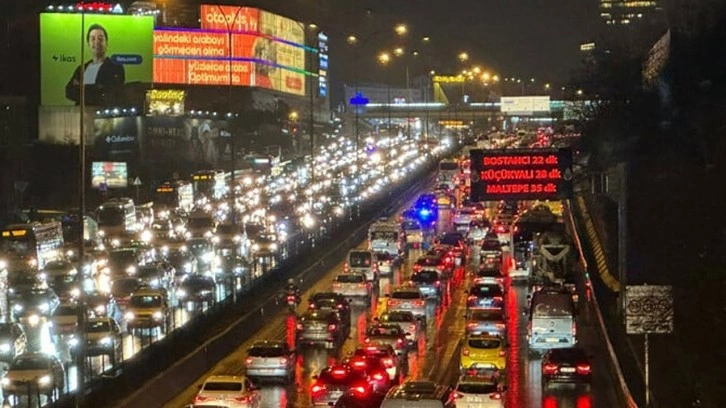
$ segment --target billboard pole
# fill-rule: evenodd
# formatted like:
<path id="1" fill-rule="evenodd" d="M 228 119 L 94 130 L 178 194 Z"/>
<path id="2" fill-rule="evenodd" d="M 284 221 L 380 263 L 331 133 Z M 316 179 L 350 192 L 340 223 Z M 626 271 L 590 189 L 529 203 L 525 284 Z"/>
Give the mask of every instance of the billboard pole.
<path id="1" fill-rule="evenodd" d="M 84 0 L 80 0 L 81 9 L 80 42 L 81 47 L 79 73 L 79 106 L 80 110 L 79 121 L 79 161 L 78 165 L 79 187 L 79 222 L 81 227 L 79 231 L 79 241 L 78 258 L 79 270 L 78 279 L 81 285 L 79 297 L 78 334 L 78 350 L 76 364 L 77 377 L 76 408 L 83 407 L 86 389 L 85 378 L 85 349 L 86 345 L 85 336 L 85 320 L 86 316 L 85 303 L 85 296 L 83 288 L 84 264 L 84 235 L 85 225 L 84 221 L 85 213 L 85 116 L 85 86 L 84 82 L 85 60 L 85 7 Z"/>
<path id="2" fill-rule="evenodd" d="M 315 181 L 315 162 L 314 149 L 315 145 L 314 122 L 314 105 L 313 82 L 313 77 L 312 71 L 308 74 L 309 82 L 309 91 L 310 95 L 309 100 L 310 105 L 309 108 L 309 122 L 310 144 L 311 166 L 311 185 L 314 185 Z M 309 57 L 308 65 L 308 69 L 312 70 L 313 60 L 312 56 L 313 52 L 311 49 L 308 53 Z M 311 37 L 316 38 L 312 34 Z"/>

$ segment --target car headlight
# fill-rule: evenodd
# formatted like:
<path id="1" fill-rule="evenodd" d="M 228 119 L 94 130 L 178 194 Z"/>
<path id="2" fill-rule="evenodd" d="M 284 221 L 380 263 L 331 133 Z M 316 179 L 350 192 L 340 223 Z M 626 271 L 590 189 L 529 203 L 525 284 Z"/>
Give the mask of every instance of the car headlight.
<path id="1" fill-rule="evenodd" d="M 79 342 L 77 338 L 73 337 L 68 340 L 68 344 L 72 347 L 73 347 L 77 346 Z"/>
<path id="2" fill-rule="evenodd" d="M 213 259 L 214 254 L 212 252 L 208 252 L 204 254 L 203 257 L 202 256 L 204 262 L 208 263 L 212 261 Z"/>
<path id="3" fill-rule="evenodd" d="M 270 243 L 270 250 L 273 251 L 277 251 L 278 248 L 276 243 L 272 243 L 271 245 Z"/>
<path id="4" fill-rule="evenodd" d="M 28 317 L 28 322 L 30 326 L 37 326 L 40 322 L 40 318 L 37 314 L 33 314 Z"/>
<path id="5" fill-rule="evenodd" d="M 134 313 L 129 311 L 130 312 L 128 312 L 124 314 L 124 318 L 128 321 L 130 321 L 134 319 L 135 317 Z"/>
<path id="6" fill-rule="evenodd" d="M 259 244 L 253 244 L 252 246 L 252 250 L 254 251 L 258 251 L 260 248 Z"/>
<path id="7" fill-rule="evenodd" d="M 120 240 L 118 239 L 114 239 L 111 241 L 111 245 L 114 247 L 116 247 L 120 246 Z"/>
<path id="8" fill-rule="evenodd" d="M 104 237 L 106 234 L 107 233 L 103 230 L 99 230 L 98 233 L 99 237 Z"/>
<path id="9" fill-rule="evenodd" d="M 220 242 L 220 238 L 218 236 L 215 236 L 212 238 L 212 242 L 216 244 Z"/>
<path id="10" fill-rule="evenodd" d="M 160 320 L 164 317 L 163 316 L 162 312 L 158 311 L 157 311 L 153 313 L 152 316 L 155 320 Z"/>
<path id="11" fill-rule="evenodd" d="M 3 343 L 5 344 L 0 344 L 0 352 L 5 353 L 11 352 L 10 351 L 11 349 L 11 345 L 7 343 Z"/>
<path id="12" fill-rule="evenodd" d="M 94 307 L 94 309 L 95 313 L 100 315 L 101 314 L 105 314 L 106 312 L 106 306 L 104 305 L 98 305 Z"/>
<path id="13" fill-rule="evenodd" d="M 79 297 L 80 295 L 80 289 L 76 288 L 73 288 L 70 292 L 71 296 L 75 298 Z"/>
<path id="14" fill-rule="evenodd" d="M 19 312 L 23 310 L 23 306 L 20 304 L 16 304 L 14 305 L 13 306 L 13 310 L 16 310 L 14 311 Z"/>
<path id="15" fill-rule="evenodd" d="M 52 379 L 51 376 L 47 375 L 41 376 L 38 380 L 39 385 L 48 385 L 50 384 Z"/>
<path id="16" fill-rule="evenodd" d="M 0 270 L 3 270 L 7 268 L 7 262 L 3 260 L 0 260 Z"/>
<path id="17" fill-rule="evenodd" d="M 182 298 L 186 297 L 186 292 L 184 290 L 180 289 L 178 291 L 177 289 L 176 295 L 178 298 Z"/>
<path id="18" fill-rule="evenodd" d="M 152 232 L 148 230 L 144 230 L 140 235 L 141 240 L 145 242 L 149 242 L 152 240 L 153 236 Z"/>
<path id="19" fill-rule="evenodd" d="M 234 241 L 235 242 L 240 242 L 242 239 L 242 237 L 238 235 L 236 235 L 236 237 L 235 235 L 233 239 Z"/>
<path id="20" fill-rule="evenodd" d="M 5 377 L 0 380 L 1 384 L 6 386 L 10 384 L 10 379 L 6 377 Z"/>
<path id="21" fill-rule="evenodd" d="M 38 304 L 38 309 L 42 312 L 48 312 L 50 309 L 50 305 L 47 303 L 43 303 L 39 305 Z"/>
<path id="22" fill-rule="evenodd" d="M 188 272 L 191 272 L 193 267 L 192 263 L 190 262 L 188 262 L 184 264 L 184 270 Z"/>
<path id="23" fill-rule="evenodd" d="M 102 337 L 104 338 L 100 339 L 99 343 L 103 345 L 111 345 L 112 343 L 113 342 L 111 337 Z"/>
<path id="24" fill-rule="evenodd" d="M 137 270 L 135 266 L 130 266 L 126 268 L 126 273 L 131 274 L 135 274 Z"/>

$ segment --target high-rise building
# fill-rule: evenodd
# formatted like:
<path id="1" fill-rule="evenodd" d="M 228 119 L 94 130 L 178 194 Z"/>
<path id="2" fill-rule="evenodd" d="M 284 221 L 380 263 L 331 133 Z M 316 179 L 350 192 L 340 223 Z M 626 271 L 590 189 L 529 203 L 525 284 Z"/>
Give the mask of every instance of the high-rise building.
<path id="1" fill-rule="evenodd" d="M 599 10 L 601 18 L 609 25 L 620 25 L 637 24 L 642 21 L 652 20 L 661 11 L 660 0 L 600 0 Z"/>

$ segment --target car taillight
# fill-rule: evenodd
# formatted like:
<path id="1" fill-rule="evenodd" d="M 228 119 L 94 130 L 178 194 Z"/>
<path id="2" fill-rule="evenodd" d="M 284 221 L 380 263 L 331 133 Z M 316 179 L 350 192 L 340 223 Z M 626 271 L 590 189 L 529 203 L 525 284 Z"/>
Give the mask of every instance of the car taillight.
<path id="1" fill-rule="evenodd" d="M 342 304 L 338 304 L 337 307 L 337 309 L 341 310 L 344 309 L 345 306 Z"/>
<path id="2" fill-rule="evenodd" d="M 467 297 L 467 302 L 476 301 L 478 299 L 477 296 L 473 295 L 471 295 Z"/>
<path id="3" fill-rule="evenodd" d="M 581 375 L 589 375 L 591 372 L 591 366 L 588 364 L 577 364 L 576 367 L 576 372 Z"/>
<path id="4" fill-rule="evenodd" d="M 409 323 L 409 332 L 413 334 L 417 329 L 417 326 L 415 324 L 411 323 L 410 325 Z"/>
<path id="5" fill-rule="evenodd" d="M 462 348 L 462 355 L 467 356 L 471 355 L 470 354 L 470 352 L 468 348 Z"/>
<path id="6" fill-rule="evenodd" d="M 357 386 L 352 387 L 353 392 L 359 396 L 364 396 L 366 395 L 368 390 L 365 386 L 361 385 L 357 385 Z"/>
<path id="7" fill-rule="evenodd" d="M 496 296 L 492 298 L 494 299 L 492 300 L 501 302 L 503 301 L 503 297 L 499 296 Z"/>
<path id="8" fill-rule="evenodd" d="M 455 399 L 460 399 L 464 397 L 464 395 L 462 393 L 458 392 L 454 392 L 453 397 Z"/>
<path id="9" fill-rule="evenodd" d="M 358 368 L 365 368 L 367 364 L 366 363 L 365 361 L 360 360 L 356 360 L 352 362 L 352 366 Z"/>
<path id="10" fill-rule="evenodd" d="M 377 381 L 381 381 L 385 379 L 388 375 L 377 372 L 372 375 L 373 380 Z"/>
<path id="11" fill-rule="evenodd" d="M 249 396 L 241 396 L 243 397 L 239 397 L 233 398 L 233 400 L 239 403 L 250 403 L 251 401 L 251 397 Z"/>
<path id="12" fill-rule="evenodd" d="M 294 302 L 295 300 L 295 296 L 290 296 L 292 295 L 288 296 L 287 297 L 287 301 L 290 302 Z"/>
<path id="13" fill-rule="evenodd" d="M 318 394 L 326 390 L 324 385 L 316 384 L 315 384 L 311 387 L 311 393 L 314 394 Z"/>
<path id="14" fill-rule="evenodd" d="M 444 268 L 444 266 L 442 265 L 438 265 L 437 264 L 436 269 L 442 271 Z"/>
<path id="15" fill-rule="evenodd" d="M 423 300 L 417 300 L 413 302 L 414 306 L 419 307 L 423 307 L 425 305 L 425 301 Z"/>
<path id="16" fill-rule="evenodd" d="M 365 283 L 360 283 L 359 282 L 358 287 L 363 288 L 364 288 L 368 285 Z"/>
<path id="17" fill-rule="evenodd" d="M 502 397 L 500 393 L 492 393 L 489 398 L 493 400 L 501 400 Z"/>
<path id="18" fill-rule="evenodd" d="M 303 324 L 298 323 L 297 326 L 297 330 L 303 330 Z"/>
<path id="19" fill-rule="evenodd" d="M 468 329 L 472 329 L 477 328 L 479 324 L 477 323 L 468 323 L 467 326 Z"/>
<path id="20" fill-rule="evenodd" d="M 339 377 L 337 378 L 344 377 L 347 373 L 347 371 L 345 369 L 341 368 L 336 368 L 331 371 L 331 374 L 335 377 Z"/>
<path id="21" fill-rule="evenodd" d="M 403 344 L 404 342 L 404 340 L 400 338 L 398 338 L 397 341 L 397 343 L 399 346 Z"/>
<path id="22" fill-rule="evenodd" d="M 399 300 L 389 299 L 387 302 L 387 306 L 391 307 L 392 306 L 396 306 L 400 304 L 400 302 Z"/>
<path id="23" fill-rule="evenodd" d="M 194 401 L 195 403 L 207 401 L 210 398 L 199 395 L 196 395 L 194 399 Z"/>
<path id="24" fill-rule="evenodd" d="M 577 332 L 577 329 L 576 322 L 573 321 L 572 324 L 572 335 L 573 337 L 576 336 Z"/>
<path id="25" fill-rule="evenodd" d="M 438 288 L 441 284 L 442 283 L 438 280 L 437 281 L 436 279 L 435 284 Z"/>
<path id="26" fill-rule="evenodd" d="M 500 350 L 499 355 L 500 357 L 504 357 L 506 356 L 506 352 L 504 350 Z"/>
<path id="27" fill-rule="evenodd" d="M 422 266 L 417 264 L 418 265 L 414 265 L 413 270 L 415 272 L 417 272 L 421 270 L 422 268 Z"/>
<path id="28" fill-rule="evenodd" d="M 337 283 L 333 283 L 332 286 L 334 288 L 340 288 L 341 286 L 341 284 L 336 282 Z"/>
<path id="29" fill-rule="evenodd" d="M 556 373 L 558 368 L 557 364 L 548 363 L 543 365 L 543 370 L 544 374 L 554 374 Z"/>
<path id="30" fill-rule="evenodd" d="M 253 362 L 253 358 L 251 357 L 247 357 L 245 361 L 246 365 L 251 365 Z"/>
<path id="31" fill-rule="evenodd" d="M 285 357 L 280 357 L 279 359 L 279 363 L 282 364 L 286 364 L 288 363 L 288 359 Z"/>
<path id="32" fill-rule="evenodd" d="M 336 329 L 336 325 L 334 324 L 329 324 L 328 327 L 328 331 L 331 332 L 335 330 Z"/>
<path id="33" fill-rule="evenodd" d="M 394 362 L 392 358 L 385 358 L 383 359 L 382 360 L 383 364 L 387 366 L 388 367 L 392 367 L 394 364 Z"/>

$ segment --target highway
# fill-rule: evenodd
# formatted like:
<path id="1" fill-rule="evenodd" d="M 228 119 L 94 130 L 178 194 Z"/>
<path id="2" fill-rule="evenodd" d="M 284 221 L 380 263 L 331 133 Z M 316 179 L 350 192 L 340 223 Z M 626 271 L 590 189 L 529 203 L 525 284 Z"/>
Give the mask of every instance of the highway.
<path id="1" fill-rule="evenodd" d="M 541 358 L 529 355 L 526 337 L 527 317 L 522 313 L 526 303 L 527 286 L 523 284 L 511 285 L 506 298 L 509 350 L 507 365 L 508 390 L 505 395 L 506 407 L 541 407 L 545 408 L 566 407 L 582 408 L 591 407 L 614 407 L 619 404 L 615 393 L 616 387 L 607 368 L 607 352 L 599 342 L 592 313 L 583 298 L 578 320 L 578 337 L 580 344 L 592 355 L 594 377 L 591 391 L 587 393 L 565 386 L 556 388 L 543 395 L 540 383 Z M 458 377 L 459 347 L 464 334 L 465 284 L 449 282 L 444 300 L 440 305 L 429 300 L 427 314 L 429 323 L 416 351 L 408 354 L 409 377 L 415 379 L 429 379 L 454 386 Z M 339 353 L 315 349 L 302 349 L 298 358 L 295 383 L 288 386 L 264 383 L 261 389 L 263 408 L 310 406 L 311 377 L 334 360 L 354 350 L 362 340 L 361 335 L 371 320 L 378 299 L 374 298 L 370 304 L 353 303 L 351 335 Z M 167 408 L 178 408 L 190 404 L 200 385 L 210 374 L 244 374 L 244 361 L 247 349 L 257 340 L 286 339 L 292 346 L 294 339 L 295 317 L 284 311 L 271 317 L 268 324 L 186 389 L 166 404 Z M 421 252 L 412 250 L 405 263 L 389 278 L 382 278 L 377 292 L 380 297 L 387 293 L 390 286 L 404 280 L 410 273 L 412 264 Z M 333 279 L 344 268 L 341 263 L 330 268 L 323 278 L 305 293 L 297 314 L 302 313 L 307 306 L 305 299 L 316 292 L 329 290 Z M 446 209 L 440 215 L 439 228 L 448 228 L 452 216 Z M 470 270 L 476 267 L 476 256 L 466 268 Z M 458 276 L 468 280 L 468 274 L 459 272 Z M 365 246 L 366 242 L 360 242 L 359 247 Z"/>

